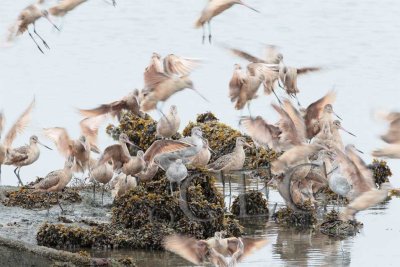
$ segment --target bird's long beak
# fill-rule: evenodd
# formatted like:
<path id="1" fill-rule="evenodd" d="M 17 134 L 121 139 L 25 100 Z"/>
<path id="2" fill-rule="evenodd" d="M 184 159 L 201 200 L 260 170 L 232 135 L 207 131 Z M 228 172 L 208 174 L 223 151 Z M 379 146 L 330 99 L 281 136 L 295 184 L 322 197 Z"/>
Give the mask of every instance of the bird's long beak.
<path id="1" fill-rule="evenodd" d="M 358 137 L 356 135 L 350 132 L 344 128 L 342 127 L 340 127 L 340 129 L 349 134 L 355 137 Z"/>
<path id="2" fill-rule="evenodd" d="M 248 8 L 256 12 L 260 13 L 261 12 L 256 9 L 250 6 L 242 1 L 240 1 L 239 4 L 240 4 L 247 7 Z"/>
<path id="3" fill-rule="evenodd" d="M 50 150 L 54 150 L 53 149 L 45 145 L 39 141 L 38 140 L 38 144 L 39 144 L 46 148 Z"/>
<path id="4" fill-rule="evenodd" d="M 343 120 L 339 115 L 334 112 L 332 113 L 339 119 L 343 121 Z"/>
<path id="5" fill-rule="evenodd" d="M 362 154 L 366 154 L 364 152 L 356 148 L 355 149 L 356 151 Z"/>
<path id="6" fill-rule="evenodd" d="M 202 95 L 196 88 L 189 88 L 192 89 L 194 91 L 202 98 L 206 101 L 209 102 L 209 100 Z"/>
<path id="7" fill-rule="evenodd" d="M 52 24 L 54 28 L 56 28 L 59 32 L 60 30 L 50 18 L 49 16 L 44 17 Z"/>
<path id="8" fill-rule="evenodd" d="M 245 142 L 244 145 L 250 148 L 252 148 L 252 145 L 248 144 L 250 143 Z"/>
<path id="9" fill-rule="evenodd" d="M 143 150 L 138 146 L 134 144 L 134 143 L 129 140 L 125 140 L 126 143 L 129 144 L 134 147 L 140 150 Z"/>

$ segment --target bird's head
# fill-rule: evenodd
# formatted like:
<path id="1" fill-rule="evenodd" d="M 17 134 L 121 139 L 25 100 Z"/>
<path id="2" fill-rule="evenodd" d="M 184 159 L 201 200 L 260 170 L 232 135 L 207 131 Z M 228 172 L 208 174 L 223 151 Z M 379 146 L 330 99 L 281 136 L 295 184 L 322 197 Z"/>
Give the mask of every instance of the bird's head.
<path id="1" fill-rule="evenodd" d="M 243 137 L 238 137 L 236 140 L 236 146 L 246 146 L 251 148 L 252 146 L 245 141 L 247 140 Z"/>
<path id="2" fill-rule="evenodd" d="M 192 136 L 196 136 L 202 138 L 203 134 L 203 133 L 200 127 L 193 127 L 191 131 Z"/>

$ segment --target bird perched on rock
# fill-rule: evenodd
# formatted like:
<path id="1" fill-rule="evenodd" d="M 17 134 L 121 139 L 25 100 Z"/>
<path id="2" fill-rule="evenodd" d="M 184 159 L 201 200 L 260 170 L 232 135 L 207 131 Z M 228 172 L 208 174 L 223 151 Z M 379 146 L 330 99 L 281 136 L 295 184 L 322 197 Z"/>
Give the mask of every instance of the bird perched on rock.
<path id="1" fill-rule="evenodd" d="M 187 177 L 188 173 L 186 166 L 183 164 L 182 159 L 177 159 L 176 161 L 171 163 L 166 171 L 166 176 L 169 181 L 170 185 L 171 195 L 173 195 L 173 191 L 172 182 L 177 183 L 179 192 L 180 190 L 180 185 L 183 180 Z M 157 159 L 156 162 L 157 164 Z"/>
<path id="2" fill-rule="evenodd" d="M 135 188 L 137 185 L 137 178 L 133 176 L 129 175 L 127 175 L 121 172 L 115 179 L 116 179 L 114 187 L 111 192 L 113 197 L 116 198 L 116 197 L 120 197 L 130 190 Z"/>
<path id="3" fill-rule="evenodd" d="M 169 112 L 166 117 L 162 116 L 158 122 L 157 124 L 156 133 L 157 136 L 169 139 L 178 132 L 180 125 L 180 119 L 179 115 L 177 111 L 177 107 L 174 105 L 172 105 Z"/>

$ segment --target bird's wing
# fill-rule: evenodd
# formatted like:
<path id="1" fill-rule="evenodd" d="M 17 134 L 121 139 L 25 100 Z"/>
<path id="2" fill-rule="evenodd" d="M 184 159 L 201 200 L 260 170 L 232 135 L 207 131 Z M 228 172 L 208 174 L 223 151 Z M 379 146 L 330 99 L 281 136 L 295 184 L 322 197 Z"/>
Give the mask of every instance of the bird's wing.
<path id="1" fill-rule="evenodd" d="M 164 248 L 169 251 L 177 254 L 194 264 L 198 265 L 202 264 L 206 255 L 199 247 L 199 241 L 193 238 L 186 237 L 179 235 L 171 235 L 164 238 L 163 243 Z"/>
<path id="2" fill-rule="evenodd" d="M 228 48 L 233 54 L 250 62 L 257 63 L 266 63 L 265 61 L 250 54 L 241 50 L 233 48 Z"/>
<path id="3" fill-rule="evenodd" d="M 33 186 L 33 188 L 38 189 L 46 190 L 58 184 L 60 180 L 60 170 L 55 171 L 51 172 L 43 179 L 43 180 Z"/>
<path id="4" fill-rule="evenodd" d="M 319 67 L 304 67 L 302 68 L 297 68 L 297 74 L 299 75 L 306 74 L 306 73 L 319 71 L 322 69 Z"/>
<path id="5" fill-rule="evenodd" d="M 283 108 L 292 120 L 295 126 L 300 140 L 305 141 L 306 137 L 306 126 L 304 120 L 304 119 L 300 113 L 292 104 L 287 98 L 283 102 Z"/>
<path id="6" fill-rule="evenodd" d="M 229 263 L 225 257 L 214 249 L 215 248 L 210 248 L 209 251 L 209 260 L 214 266 L 225 267 L 231 266 L 233 265 L 229 265 Z"/>
<path id="7" fill-rule="evenodd" d="M 105 121 L 106 117 L 105 115 L 101 115 L 103 116 L 98 116 L 90 118 L 91 117 L 83 119 L 80 123 L 81 133 L 81 134 L 86 137 L 91 147 L 97 148 L 97 144 L 98 132 L 100 125 Z"/>
<path id="8" fill-rule="evenodd" d="M 216 171 L 220 170 L 226 166 L 232 159 L 232 155 L 231 154 L 227 154 L 220 157 L 215 161 L 214 162 L 207 165 L 206 167 L 207 169 Z"/>
<path id="9" fill-rule="evenodd" d="M 318 120 L 320 117 L 324 108 L 326 104 L 331 104 L 335 101 L 336 97 L 336 93 L 333 91 L 329 91 L 325 96 L 314 102 L 307 107 L 306 111 L 305 118 L 304 118 L 307 129 L 307 136 L 308 138 L 312 138 L 314 134 L 313 128 L 313 124 L 314 120 Z"/>
<path id="10" fill-rule="evenodd" d="M 352 148 L 348 147 L 346 147 L 346 153 L 347 155 L 353 162 L 358 169 L 360 173 L 362 176 L 363 183 L 368 187 L 372 189 L 376 188 L 374 179 L 372 171 L 370 170 L 361 157 L 358 156 L 356 152 Z"/>
<path id="11" fill-rule="evenodd" d="M 173 75 L 184 76 L 189 75 L 194 69 L 200 65 L 200 60 L 196 59 L 191 59 L 178 56 L 174 55 L 175 54 L 170 54 L 164 58 L 164 72 L 169 75 Z"/>
<path id="12" fill-rule="evenodd" d="M 323 148 L 322 147 L 318 145 L 312 145 L 305 144 L 301 145 L 298 145 L 293 147 L 286 151 L 276 160 L 271 163 L 273 171 L 273 173 L 281 173 L 286 168 L 290 168 L 296 165 L 305 161 L 306 160 L 313 154 L 319 150 Z"/>
<path id="13" fill-rule="evenodd" d="M 244 83 L 246 76 L 242 71 L 241 69 L 235 69 L 233 73 L 232 77 L 229 84 L 229 95 L 231 99 L 232 102 L 236 101 L 240 94 L 241 89 Z"/>
<path id="14" fill-rule="evenodd" d="M 150 67 L 152 68 L 147 67 L 144 73 L 144 87 L 146 91 L 149 90 L 153 89 L 155 87 L 159 84 L 169 79 L 171 77 L 165 74 L 166 73 L 158 72 L 156 68 Z"/>
<path id="15" fill-rule="evenodd" d="M 242 255 L 238 258 L 238 261 L 241 261 L 243 258 L 248 256 L 253 253 L 257 250 L 262 248 L 263 247 L 268 243 L 266 238 L 262 239 L 246 238 L 241 238 L 242 241 L 244 246 L 244 250 Z"/>
<path id="16" fill-rule="evenodd" d="M 303 143 L 303 141 L 300 136 L 299 136 L 295 125 L 293 121 L 286 111 L 282 108 L 275 104 L 272 104 L 272 107 L 279 113 L 280 117 L 280 119 L 278 123 L 279 127 L 282 132 L 280 136 L 280 140 L 285 143 L 289 143 L 293 145 L 299 145 Z"/>
<path id="17" fill-rule="evenodd" d="M 31 119 L 31 113 L 34 107 L 35 103 L 35 99 L 33 99 L 33 100 L 28 107 L 20 116 L 8 132 L 6 136 L 5 137 L 4 146 L 8 148 L 11 147 L 12 144 L 17 135 L 23 132 L 27 126 Z"/>
<path id="18" fill-rule="evenodd" d="M 247 117 L 242 117 L 240 120 L 239 124 L 243 126 L 245 129 L 248 135 L 256 142 L 265 146 L 270 146 L 270 148 L 272 143 L 273 143 L 273 139 L 278 137 L 280 134 L 280 130 L 276 127 L 267 123 L 266 121 L 259 116 L 255 118 Z"/>
<path id="19" fill-rule="evenodd" d="M 113 144 L 115 145 L 108 146 L 103 152 L 98 162 L 98 165 L 104 164 L 111 160 L 114 162 L 119 161 L 128 162 L 130 158 L 126 158 L 122 146 L 119 144 Z"/>
<path id="20" fill-rule="evenodd" d="M 177 151 L 194 146 L 192 145 L 184 142 L 173 140 L 157 140 L 147 149 L 144 155 L 144 160 L 147 162 L 152 162 L 155 157 L 160 154 L 168 153 Z"/>
<path id="21" fill-rule="evenodd" d="M 390 124 L 389 128 L 387 133 L 381 136 L 381 139 L 387 143 L 390 144 L 399 144 L 400 142 L 400 117 L 391 121 Z"/>
<path id="22" fill-rule="evenodd" d="M 279 63 L 277 58 L 280 53 L 277 46 L 273 45 L 266 45 L 264 49 L 265 63 L 271 64 L 275 64 Z"/>
<path id="23" fill-rule="evenodd" d="M 80 109 L 78 110 L 80 114 L 84 117 L 94 117 L 106 114 L 110 114 L 113 116 L 117 115 L 121 110 L 126 109 L 127 109 L 127 105 L 125 100 L 118 100 L 120 101 L 115 101 L 111 103 L 107 104 L 103 104 L 95 108 L 91 109 Z"/>
<path id="24" fill-rule="evenodd" d="M 6 160 L 5 164 L 8 165 L 13 164 L 13 163 L 22 161 L 27 159 L 28 157 L 29 146 L 27 144 L 26 146 L 22 146 L 11 150 L 7 150 L 6 159 Z"/>
<path id="25" fill-rule="evenodd" d="M 54 127 L 52 128 L 44 128 L 43 131 L 44 135 L 48 138 L 53 141 L 57 148 L 60 153 L 65 157 L 67 157 L 71 155 L 72 149 L 71 145 L 72 141 L 70 138 L 66 129 L 61 127 Z"/>
<path id="26" fill-rule="evenodd" d="M 5 117 L 3 111 L 0 111 L 0 138 L 2 133 L 2 132 L 4 128 L 5 122 Z"/>

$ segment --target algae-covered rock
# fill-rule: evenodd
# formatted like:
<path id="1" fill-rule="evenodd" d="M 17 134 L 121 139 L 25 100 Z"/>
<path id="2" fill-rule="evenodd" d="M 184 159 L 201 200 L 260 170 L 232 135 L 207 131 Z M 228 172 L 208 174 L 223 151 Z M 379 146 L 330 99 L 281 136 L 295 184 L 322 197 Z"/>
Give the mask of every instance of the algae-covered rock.
<path id="1" fill-rule="evenodd" d="M 386 161 L 382 160 L 374 159 L 373 162 L 367 167 L 373 171 L 373 175 L 376 184 L 381 185 L 382 183 L 389 182 L 389 177 L 392 176 L 392 173 Z"/>
<path id="2" fill-rule="evenodd" d="M 310 208 L 311 207 L 311 203 L 309 203 L 309 209 L 308 211 L 295 211 L 291 209 L 288 207 L 282 208 L 276 212 L 273 216 L 273 219 L 279 224 L 288 227 L 299 228 L 297 229 L 313 228 L 317 221 L 316 216 L 316 214 L 314 210 Z"/>
<path id="3" fill-rule="evenodd" d="M 263 215 L 267 216 L 269 212 L 268 208 L 268 204 L 266 200 L 263 198 L 263 194 L 260 192 L 256 191 L 253 191 L 242 194 L 235 198 L 232 205 L 231 210 L 232 213 L 237 216 L 254 216 Z M 243 211 L 241 211 L 241 204 L 246 209 Z"/>
<path id="4" fill-rule="evenodd" d="M 156 132 L 157 122 L 153 119 L 147 114 L 143 118 L 135 115 L 129 112 L 124 112 L 120 120 L 119 126 L 109 125 L 106 130 L 107 134 L 108 134 L 116 140 L 118 140 L 120 134 L 123 133 L 127 134 L 130 140 L 140 147 L 142 150 L 146 150 L 156 139 Z M 182 136 L 178 133 L 171 138 L 178 139 Z"/>
<path id="5" fill-rule="evenodd" d="M 326 214 L 324 220 L 324 221 L 320 226 L 319 228 L 321 233 L 332 237 L 343 238 L 356 235 L 362 227 L 362 223 L 359 222 L 354 220 L 355 221 L 343 221 L 339 219 L 339 214 L 337 211 L 333 210 L 332 211 Z"/>
<path id="6" fill-rule="evenodd" d="M 83 201 L 77 189 L 68 187 L 63 190 L 65 191 L 59 193 L 55 192 L 48 193 L 44 192 L 36 192 L 31 189 L 22 188 L 16 191 L 10 191 L 5 193 L 6 198 L 1 202 L 6 206 L 18 206 L 27 209 L 39 209 L 48 208 L 49 205 L 57 205 L 57 194 L 60 201 L 63 202 L 73 203 L 77 203 Z"/>

